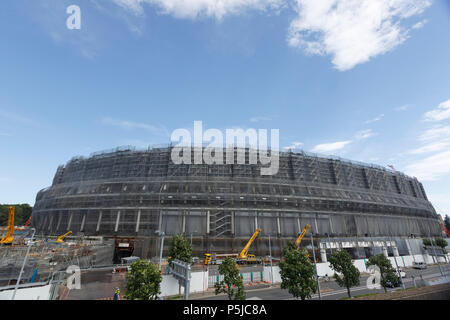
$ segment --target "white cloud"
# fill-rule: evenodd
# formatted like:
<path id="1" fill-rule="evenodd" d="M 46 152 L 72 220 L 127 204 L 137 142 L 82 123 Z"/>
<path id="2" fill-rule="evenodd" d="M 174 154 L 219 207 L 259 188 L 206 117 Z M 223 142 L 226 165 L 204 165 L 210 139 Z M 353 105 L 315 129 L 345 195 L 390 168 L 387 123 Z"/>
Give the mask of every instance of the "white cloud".
<path id="1" fill-rule="evenodd" d="M 22 124 L 27 125 L 36 125 L 36 122 L 33 120 L 22 116 L 22 115 L 3 110 L 0 110 L 0 119 L 2 118 L 8 122 L 13 122 Z"/>
<path id="2" fill-rule="evenodd" d="M 363 130 L 356 133 L 355 135 L 355 139 L 360 140 L 369 138 L 377 135 L 376 133 L 371 130 L 373 129 L 366 129 L 368 130 Z"/>
<path id="3" fill-rule="evenodd" d="M 405 105 L 395 108 L 395 111 L 404 111 L 408 110 L 410 106 L 408 105 Z"/>
<path id="4" fill-rule="evenodd" d="M 437 212 L 441 214 L 442 215 L 448 214 L 450 211 L 450 198 L 447 192 L 442 192 L 444 193 L 428 193 L 427 196 L 430 201 L 431 201 Z M 437 207 L 437 203 L 439 204 Z"/>
<path id="5" fill-rule="evenodd" d="M 450 99 L 441 103 L 440 103 L 436 109 L 426 112 L 424 116 L 426 122 L 427 121 L 431 121 L 435 122 L 440 121 L 447 119 L 450 119 Z"/>
<path id="6" fill-rule="evenodd" d="M 123 129 L 143 129 L 151 132 L 158 135 L 165 136 L 169 136 L 169 134 L 167 130 L 164 126 L 156 126 L 144 123 L 134 122 L 125 120 L 121 120 L 113 119 L 109 117 L 106 117 L 102 119 L 102 123 L 106 125 L 110 125 L 120 127 Z"/>
<path id="7" fill-rule="evenodd" d="M 263 116 L 256 116 L 258 117 L 254 117 L 250 118 L 250 122 L 268 121 L 272 120 L 272 118 Z"/>
<path id="8" fill-rule="evenodd" d="M 429 129 L 428 129 L 419 136 L 419 140 L 422 141 L 428 141 L 436 139 L 441 139 L 445 138 L 450 137 L 450 125 L 445 126 L 441 125 L 437 125 L 433 127 Z"/>
<path id="9" fill-rule="evenodd" d="M 426 20 L 422 20 L 424 21 L 421 21 L 417 23 L 412 26 L 412 29 L 419 29 L 423 27 L 428 21 Z"/>
<path id="10" fill-rule="evenodd" d="M 366 124 L 372 123 L 380 120 L 384 117 L 384 114 L 380 114 L 380 115 L 372 119 L 365 121 L 365 125 Z"/>
<path id="11" fill-rule="evenodd" d="M 433 155 L 426 158 L 420 160 L 414 163 L 407 166 L 405 171 L 409 174 L 416 177 L 420 180 L 436 180 L 440 178 L 445 175 L 450 173 L 450 149 Z"/>
<path id="12" fill-rule="evenodd" d="M 331 152 L 339 150 L 343 148 L 347 145 L 352 142 L 351 140 L 347 140 L 345 141 L 341 141 L 329 143 L 319 144 L 315 146 L 312 150 L 312 152 L 324 153 Z"/>
<path id="13" fill-rule="evenodd" d="M 410 154 L 419 154 L 432 152 L 441 151 L 449 147 L 450 147 L 450 140 L 442 140 L 444 141 L 439 141 L 430 143 L 418 148 L 409 151 Z"/>
<path id="14" fill-rule="evenodd" d="M 289 146 L 284 147 L 284 149 L 288 150 L 291 149 L 296 149 L 302 146 L 303 144 L 302 142 L 296 141 L 295 142 L 291 142 L 293 143 Z"/>
<path id="15" fill-rule="evenodd" d="M 112 0 L 118 5 L 128 10 L 137 15 L 143 15 L 144 13 L 143 4 L 148 4 L 156 6 L 161 10 L 160 13 L 164 14 L 168 14 L 178 18 L 196 18 L 200 16 L 214 17 L 219 20 L 227 15 L 238 14 L 250 9 L 261 10 L 263 11 L 268 9 L 279 10 L 284 4 L 284 0 Z"/>
<path id="16" fill-rule="evenodd" d="M 368 61 L 372 58 L 391 50 L 405 41 L 411 28 L 406 27 L 402 25 L 402 20 L 420 14 L 432 3 L 428 0 L 319 0 L 296 0 L 296 10 L 299 16 L 291 22 L 287 39 L 289 46 L 303 49 L 307 53 L 317 55 L 331 55 L 333 64 L 337 69 L 342 71 L 350 69 L 357 65 Z"/>

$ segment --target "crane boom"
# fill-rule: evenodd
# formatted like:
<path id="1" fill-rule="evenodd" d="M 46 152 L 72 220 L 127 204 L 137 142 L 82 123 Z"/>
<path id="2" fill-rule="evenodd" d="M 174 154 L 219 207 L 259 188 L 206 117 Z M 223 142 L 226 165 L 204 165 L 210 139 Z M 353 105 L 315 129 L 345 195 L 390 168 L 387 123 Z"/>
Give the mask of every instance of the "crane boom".
<path id="1" fill-rule="evenodd" d="M 72 231 L 69 231 L 63 235 L 59 236 L 56 241 L 57 243 L 61 243 L 65 242 L 62 240 L 68 235 L 72 233 Z"/>
<path id="2" fill-rule="evenodd" d="M 450 231 L 446 228 L 443 220 L 442 219 L 441 215 L 437 216 L 439 217 L 441 229 L 442 229 L 444 233 L 446 233 L 447 236 L 450 237 Z"/>
<path id="3" fill-rule="evenodd" d="M 248 250 L 253 242 L 262 230 L 263 229 L 257 228 L 256 230 L 246 245 L 243 249 L 238 256 L 239 259 L 244 259 L 247 257 L 248 251 Z"/>
<path id="4" fill-rule="evenodd" d="M 24 227 L 28 227 L 30 225 L 31 219 L 31 214 L 25 225 L 24 226 Z"/>
<path id="5" fill-rule="evenodd" d="M 311 226 L 308 224 L 306 224 L 302 232 L 297 239 L 296 242 L 297 247 L 299 247 L 300 244 L 303 238 L 307 231 Z"/>
<path id="6" fill-rule="evenodd" d="M 14 238 L 14 229 L 15 231 L 14 224 L 15 207 L 10 205 L 9 209 L 8 221 L 7 232 L 6 234 L 0 241 L 1 244 L 10 244 L 13 242 Z"/>

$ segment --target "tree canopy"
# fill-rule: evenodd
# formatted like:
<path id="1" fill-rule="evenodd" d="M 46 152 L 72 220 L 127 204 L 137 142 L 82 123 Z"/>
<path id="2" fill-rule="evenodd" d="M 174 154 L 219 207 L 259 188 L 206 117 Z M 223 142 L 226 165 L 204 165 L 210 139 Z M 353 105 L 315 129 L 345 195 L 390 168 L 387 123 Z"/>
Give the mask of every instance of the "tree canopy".
<path id="1" fill-rule="evenodd" d="M 296 298 L 300 298 L 304 300 L 307 298 L 311 298 L 312 294 L 316 292 L 317 288 L 317 283 L 315 279 L 315 270 L 314 266 L 309 259 L 305 250 L 298 250 L 294 241 L 290 241 L 283 250 L 283 254 L 286 260 L 279 263 L 281 279 L 282 279 L 281 288 L 286 290 Z"/>
<path id="2" fill-rule="evenodd" d="M 398 277 L 396 271 L 393 267 L 389 259 L 383 254 L 378 254 L 378 255 L 370 257 L 366 263 L 367 266 L 375 265 L 376 266 L 380 269 L 380 284 L 384 289 L 385 292 L 387 292 L 386 288 L 387 286 L 387 282 L 390 281 L 391 283 L 395 283 L 398 281 Z"/>
<path id="3" fill-rule="evenodd" d="M 346 250 L 340 250 L 334 253 L 329 259 L 330 264 L 332 269 L 336 272 L 334 276 L 339 286 L 347 288 L 347 292 L 349 297 L 351 297 L 350 287 L 356 286 L 360 284 L 360 272 L 353 264 L 351 256 Z"/>
<path id="4" fill-rule="evenodd" d="M 169 248 L 168 257 L 169 255 L 168 261 L 170 266 L 172 266 L 172 260 L 179 260 L 187 263 L 191 263 L 192 257 L 192 248 L 190 243 L 183 235 L 179 234 L 171 238 L 169 242 Z"/>
<path id="5" fill-rule="evenodd" d="M 449 215 L 446 215 L 444 219 L 444 224 L 448 231 L 449 229 L 450 231 L 450 219 Z"/>
<path id="6" fill-rule="evenodd" d="M 28 204 L 0 204 L 0 225 L 2 226 L 6 226 L 8 222 L 9 209 L 10 205 L 15 207 L 14 222 L 15 226 L 20 226 L 25 224 L 31 215 L 32 213 L 32 207 Z"/>
<path id="7" fill-rule="evenodd" d="M 162 282 L 162 278 L 160 270 L 153 264 L 147 261 L 143 260 L 139 260 L 134 262 L 130 265 L 130 269 L 127 273 L 126 284 L 126 298 L 130 300 L 156 300 L 158 296 L 161 293 L 160 288 L 160 283 Z"/>
<path id="8" fill-rule="evenodd" d="M 227 258 L 219 265 L 219 274 L 224 275 L 224 280 L 221 281 L 215 284 L 215 293 L 216 295 L 222 292 L 227 294 L 229 300 L 245 300 L 246 295 L 243 286 L 243 279 L 240 273 L 240 269 L 235 260 L 231 258 Z"/>

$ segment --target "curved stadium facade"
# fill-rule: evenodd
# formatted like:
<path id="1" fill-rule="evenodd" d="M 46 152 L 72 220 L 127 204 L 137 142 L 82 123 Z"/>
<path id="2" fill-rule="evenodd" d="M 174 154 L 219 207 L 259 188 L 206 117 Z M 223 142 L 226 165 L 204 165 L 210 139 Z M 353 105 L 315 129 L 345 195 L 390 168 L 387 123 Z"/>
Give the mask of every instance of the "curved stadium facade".
<path id="1" fill-rule="evenodd" d="M 301 152 L 280 152 L 278 174 L 271 176 L 260 176 L 260 164 L 230 164 L 218 165 L 196 164 L 174 164 L 171 160 L 171 146 L 138 151 L 132 148 L 122 148 L 94 154 L 87 158 L 81 157 L 74 158 L 65 165 L 58 168 L 51 186 L 38 192 L 31 221 L 39 233 L 45 235 L 60 235 L 71 229 L 74 234 L 134 238 L 141 256 L 155 256 L 160 248 L 155 230 L 164 231 L 167 236 L 183 233 L 193 241 L 194 253 L 200 256 L 204 252 L 238 252 L 257 227 L 263 230 L 251 249 L 260 255 L 268 254 L 268 235 L 272 237 L 272 252 L 278 252 L 287 240 L 295 239 L 306 224 L 310 224 L 316 237 L 356 237 L 373 238 L 387 236 L 404 237 L 413 234 L 417 236 L 440 235 L 438 217 L 421 184 L 417 179 L 376 166 Z M 245 149 L 247 161 L 249 151 Z"/>

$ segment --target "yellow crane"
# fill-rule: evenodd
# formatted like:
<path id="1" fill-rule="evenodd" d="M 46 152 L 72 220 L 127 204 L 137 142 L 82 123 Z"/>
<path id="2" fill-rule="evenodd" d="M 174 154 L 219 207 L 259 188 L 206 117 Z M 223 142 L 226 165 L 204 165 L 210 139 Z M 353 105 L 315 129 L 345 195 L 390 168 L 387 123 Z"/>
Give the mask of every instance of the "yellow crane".
<path id="1" fill-rule="evenodd" d="M 218 261 L 227 257 L 229 257 L 235 259 L 238 263 L 253 262 L 257 262 L 256 257 L 256 256 L 252 254 L 248 254 L 248 251 L 251 245 L 262 230 L 263 229 L 257 228 L 255 232 L 254 233 L 241 252 L 236 256 L 236 254 L 214 254 L 214 258 L 212 253 L 205 253 L 204 256 L 203 264 L 206 265 L 210 263 L 215 263 L 213 264 L 220 263 Z"/>
<path id="2" fill-rule="evenodd" d="M 247 262 L 256 262 L 256 258 L 255 255 L 250 255 L 249 256 L 248 251 L 251 245 L 262 230 L 263 229 L 257 228 L 256 230 L 241 252 L 239 253 L 238 258 L 238 259 L 247 260 Z"/>
<path id="3" fill-rule="evenodd" d="M 69 231 L 63 235 L 59 236 L 56 241 L 58 243 L 64 243 L 64 240 L 63 239 L 68 235 L 72 233 L 72 231 Z"/>
<path id="4" fill-rule="evenodd" d="M 300 244 L 304 236 L 308 230 L 311 226 L 312 225 L 306 224 L 304 228 L 299 236 L 296 240 L 297 250 L 300 250 Z M 307 256 L 310 257 L 309 253 L 306 253 Z"/>
<path id="5" fill-rule="evenodd" d="M 2 238 L 1 237 L 0 243 L 3 244 L 12 244 L 12 243 L 14 239 L 14 229 L 15 231 L 14 222 L 15 208 L 12 206 L 9 207 L 8 223 L 7 227 L 7 231 L 6 235 Z"/>
<path id="6" fill-rule="evenodd" d="M 308 224 L 306 224 L 303 230 L 302 231 L 302 232 L 296 240 L 296 244 L 299 249 L 299 246 L 303 238 L 307 231 L 311 226 Z"/>

